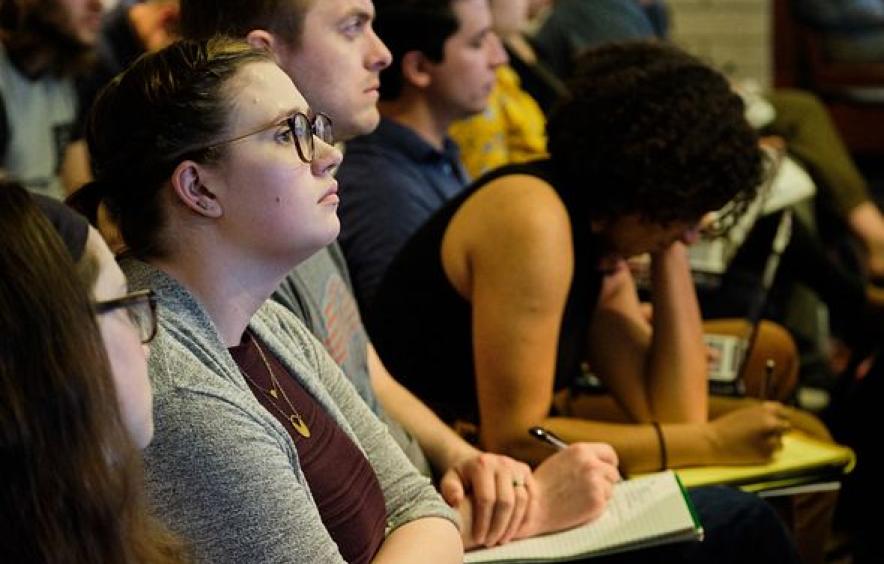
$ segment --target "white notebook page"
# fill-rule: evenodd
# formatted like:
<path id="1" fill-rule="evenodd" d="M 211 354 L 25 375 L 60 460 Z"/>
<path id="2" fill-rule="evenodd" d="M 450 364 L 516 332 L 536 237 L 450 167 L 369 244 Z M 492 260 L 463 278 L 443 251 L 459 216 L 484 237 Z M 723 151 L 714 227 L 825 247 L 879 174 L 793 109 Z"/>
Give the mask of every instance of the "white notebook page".
<path id="1" fill-rule="evenodd" d="M 658 543 L 663 537 L 679 533 L 694 533 L 694 521 L 677 481 L 673 472 L 668 471 L 649 475 L 617 484 L 607 509 L 597 520 L 566 531 L 512 542 L 503 546 L 468 552 L 465 558 L 466 563 L 492 562 L 504 560 L 554 560 L 599 551 L 606 551 L 625 545 L 649 546 Z"/>

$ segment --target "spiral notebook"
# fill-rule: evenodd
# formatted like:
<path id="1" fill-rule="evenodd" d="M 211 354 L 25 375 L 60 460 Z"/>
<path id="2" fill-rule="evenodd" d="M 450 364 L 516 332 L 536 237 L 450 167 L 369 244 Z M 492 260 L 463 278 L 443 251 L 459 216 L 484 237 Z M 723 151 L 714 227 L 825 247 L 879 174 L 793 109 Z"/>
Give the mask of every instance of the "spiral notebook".
<path id="1" fill-rule="evenodd" d="M 565 562 L 677 542 L 702 540 L 703 531 L 692 505 L 675 473 L 669 471 L 642 476 L 617 484 L 608 506 L 600 517 L 588 523 L 563 532 L 514 541 L 502 546 L 467 552 L 464 563 L 502 563 Z"/>

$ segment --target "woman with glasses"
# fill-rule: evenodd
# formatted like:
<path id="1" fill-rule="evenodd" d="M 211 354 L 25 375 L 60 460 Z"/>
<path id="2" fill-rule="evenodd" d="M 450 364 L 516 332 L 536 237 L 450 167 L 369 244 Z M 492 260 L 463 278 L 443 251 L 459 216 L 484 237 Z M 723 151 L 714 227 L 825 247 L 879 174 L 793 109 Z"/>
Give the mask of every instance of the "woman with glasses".
<path id="1" fill-rule="evenodd" d="M 77 214 L 55 201 L 28 194 L 20 185 L 0 181 L 0 335 L 0 480 L 3 484 L 0 507 L 0 562 L 182 562 L 181 545 L 148 515 L 142 497 L 138 448 L 146 447 L 151 438 L 153 426 L 144 344 L 153 336 L 155 326 L 151 295 L 143 293 L 127 294 L 126 280 L 99 235 Z"/>
<path id="2" fill-rule="evenodd" d="M 332 172 L 342 157 L 331 144 L 331 123 L 324 115 L 313 115 L 295 86 L 265 53 L 218 38 L 207 42 L 181 42 L 141 59 L 111 83 L 96 101 L 87 137 L 100 191 L 129 251 L 122 264 L 134 287 L 153 289 L 160 305 L 159 330 L 150 350 L 149 370 L 154 392 L 156 432 L 146 456 L 147 486 L 152 500 L 173 529 L 187 538 L 198 560 L 210 562 L 457 562 L 463 549 L 450 509 L 410 464 L 319 343 L 289 311 L 267 300 L 290 269 L 338 236 L 337 187 Z"/>

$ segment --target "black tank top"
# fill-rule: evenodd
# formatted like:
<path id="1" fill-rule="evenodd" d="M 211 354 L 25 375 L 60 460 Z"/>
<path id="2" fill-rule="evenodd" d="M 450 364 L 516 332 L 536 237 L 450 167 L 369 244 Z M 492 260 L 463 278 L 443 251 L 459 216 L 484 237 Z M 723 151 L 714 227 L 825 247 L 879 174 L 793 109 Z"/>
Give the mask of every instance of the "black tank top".
<path id="1" fill-rule="evenodd" d="M 555 390 L 568 386 L 580 372 L 580 364 L 584 360 L 589 319 L 598 299 L 602 276 L 596 267 L 598 256 L 597 243 L 590 234 L 589 217 L 584 205 L 578 204 L 581 186 L 565 186 L 556 176 L 551 161 L 542 160 L 519 165 L 510 165 L 488 173 L 443 207 L 415 233 L 393 261 L 366 316 L 370 336 L 384 363 L 393 375 L 449 423 L 457 419 L 479 423 L 472 343 L 471 305 L 455 291 L 444 272 L 441 259 L 441 243 L 451 219 L 465 200 L 497 178 L 512 174 L 523 174 L 537 177 L 551 185 L 562 199 L 570 216 L 575 257 L 574 274 L 563 317 L 557 354 Z"/>

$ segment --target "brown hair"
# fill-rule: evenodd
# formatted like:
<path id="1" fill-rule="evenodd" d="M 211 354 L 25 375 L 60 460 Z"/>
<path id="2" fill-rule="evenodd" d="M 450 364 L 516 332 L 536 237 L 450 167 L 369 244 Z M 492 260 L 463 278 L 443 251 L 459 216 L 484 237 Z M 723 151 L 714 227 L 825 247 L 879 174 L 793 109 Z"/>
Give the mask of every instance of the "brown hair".
<path id="1" fill-rule="evenodd" d="M 243 39 L 250 31 L 258 29 L 266 30 L 278 36 L 293 46 L 297 46 L 300 40 L 307 11 L 313 2 L 322 0 L 181 0 L 180 31 L 184 37 L 192 39 L 207 39 L 216 35 L 224 35 Z"/>
<path id="2" fill-rule="evenodd" d="M 0 376 L 0 497 L 0 562 L 96 562 L 109 563 L 178 562 L 182 560 L 181 545 L 147 514 L 141 491 L 140 457 L 123 425 L 105 352 L 89 296 L 60 237 L 23 188 L 14 183 L 0 182 L 0 273 Z"/>
<path id="3" fill-rule="evenodd" d="M 460 23 L 453 7 L 455 0 L 376 0 L 374 4 L 376 9 L 375 29 L 378 36 L 391 52 L 393 61 L 390 65 L 382 70 L 380 76 L 380 99 L 385 100 L 395 100 L 400 96 L 405 85 L 405 80 L 402 70 L 402 61 L 405 55 L 412 51 L 418 51 L 431 61 L 438 63 L 444 59 L 444 50 L 446 41 L 459 30 Z"/>
<path id="4" fill-rule="evenodd" d="M 84 45 L 59 29 L 59 20 L 65 13 L 56 0 L 1 0 L 0 5 L 0 39 L 11 60 L 16 62 L 18 66 L 29 72 L 29 64 L 33 61 L 45 58 L 46 62 L 38 71 L 42 72 L 46 71 L 57 76 L 77 76 L 88 70 L 95 62 L 95 46 Z"/>
<path id="5" fill-rule="evenodd" d="M 243 42 L 219 37 L 204 41 L 179 41 L 157 52 L 144 55 L 107 85 L 94 104 L 86 136 L 101 200 L 105 202 L 129 250 L 142 259 L 163 256 L 170 248 L 164 240 L 164 218 L 161 191 L 177 164 L 186 159 L 207 163 L 215 162 L 223 156 L 224 148 L 211 146 L 226 130 L 231 107 L 224 86 L 245 64 L 272 61 L 266 52 L 252 48 Z"/>

